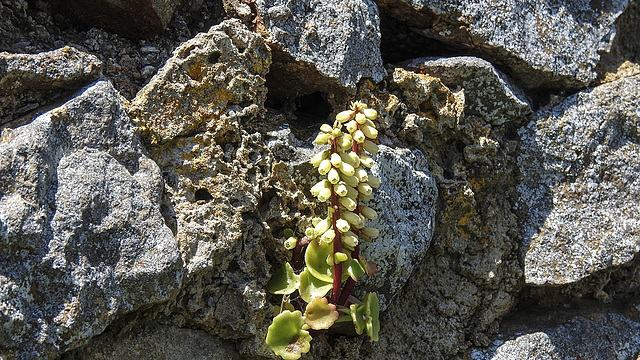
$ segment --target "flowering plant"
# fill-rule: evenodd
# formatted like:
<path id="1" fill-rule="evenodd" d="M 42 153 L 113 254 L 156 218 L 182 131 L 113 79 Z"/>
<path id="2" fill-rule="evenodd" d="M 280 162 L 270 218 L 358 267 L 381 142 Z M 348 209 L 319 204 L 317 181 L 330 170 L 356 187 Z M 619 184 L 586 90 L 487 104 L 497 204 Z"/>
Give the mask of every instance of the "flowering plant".
<path id="1" fill-rule="evenodd" d="M 367 333 L 371 341 L 377 341 L 379 328 L 377 294 L 367 293 L 362 301 L 351 295 L 355 283 L 363 274 L 374 275 L 377 271 L 376 265 L 366 260 L 360 253 L 360 241 L 369 241 L 378 235 L 378 229 L 364 226 L 366 219 L 376 219 L 377 212 L 362 203 L 372 199 L 372 189 L 380 186 L 380 180 L 367 171 L 375 161 L 367 154 L 374 154 L 379 150 L 376 142 L 378 133 L 372 121 L 377 117 L 377 112 L 361 102 L 353 102 L 350 110 L 338 113 L 333 126 L 324 123 L 314 143 L 330 146 L 313 157 L 311 162 L 325 178 L 311 188 L 311 193 L 321 202 L 329 204 L 326 218 L 313 218 L 311 227 L 307 228 L 303 237 L 295 237 L 292 230 L 286 229 L 284 246 L 293 252 L 292 263 L 286 263 L 273 276 L 267 286 L 269 292 L 284 296 L 267 334 L 266 343 L 278 355 L 285 359 L 297 359 L 310 348 L 310 342 L 313 336 L 324 336 L 324 332 L 336 322 L 353 322 L 357 334 Z"/>

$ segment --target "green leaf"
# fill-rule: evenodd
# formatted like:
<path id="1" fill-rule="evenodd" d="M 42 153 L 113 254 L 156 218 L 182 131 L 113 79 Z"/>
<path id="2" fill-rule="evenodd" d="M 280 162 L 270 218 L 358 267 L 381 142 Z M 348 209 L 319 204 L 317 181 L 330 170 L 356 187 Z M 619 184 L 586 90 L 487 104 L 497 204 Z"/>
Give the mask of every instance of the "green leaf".
<path id="1" fill-rule="evenodd" d="M 357 259 L 352 259 L 349 263 L 347 270 L 348 275 L 355 281 L 356 281 L 362 276 L 365 274 L 365 270 Z"/>
<path id="2" fill-rule="evenodd" d="M 292 359 L 292 360 L 299 359 L 302 353 L 308 352 L 310 348 L 310 342 L 312 338 L 306 330 L 302 330 L 305 323 L 304 319 L 300 311 L 291 312 L 286 310 L 274 318 L 272 325 L 269 326 L 266 338 L 266 343 L 276 355 L 278 355 L 287 360 Z"/>
<path id="3" fill-rule="evenodd" d="M 294 232 L 293 230 L 289 228 L 285 228 L 283 231 L 283 236 L 287 238 L 292 237 L 294 236 Z"/>
<path id="4" fill-rule="evenodd" d="M 329 265 L 326 260 L 329 256 L 333 256 L 333 243 L 323 243 L 316 241 L 312 241 L 306 249 L 305 258 L 305 262 L 310 273 L 317 279 L 327 282 L 333 282 L 333 265 Z"/>
<path id="5" fill-rule="evenodd" d="M 289 263 L 285 262 L 281 268 L 275 272 L 265 288 L 269 293 L 276 294 L 281 294 L 285 295 L 293 293 L 300 285 L 300 280 L 299 276 L 294 273 L 293 269 Z"/>
<path id="6" fill-rule="evenodd" d="M 300 295 L 305 302 L 310 303 L 314 298 L 319 297 L 324 297 L 332 288 L 332 282 L 328 282 L 320 280 L 314 277 L 308 270 L 306 267 L 300 275 L 300 282 L 299 291 Z"/>
<path id="7" fill-rule="evenodd" d="M 351 304 L 350 307 L 350 315 L 354 324 L 355 329 L 357 334 L 360 335 L 362 334 L 365 328 L 365 305 Z"/>
<path id="8" fill-rule="evenodd" d="M 305 312 L 305 322 L 313 329 L 318 330 L 327 329 L 333 325 L 335 321 L 339 318 L 339 314 L 334 304 L 329 304 L 327 299 L 323 297 L 316 297 L 312 302 L 307 305 Z"/>
<path id="9" fill-rule="evenodd" d="M 365 319 L 366 329 L 368 335 L 371 342 L 379 340 L 378 333 L 380 328 L 379 319 L 379 303 L 378 298 L 376 293 L 367 293 L 364 298 L 365 315 Z"/>

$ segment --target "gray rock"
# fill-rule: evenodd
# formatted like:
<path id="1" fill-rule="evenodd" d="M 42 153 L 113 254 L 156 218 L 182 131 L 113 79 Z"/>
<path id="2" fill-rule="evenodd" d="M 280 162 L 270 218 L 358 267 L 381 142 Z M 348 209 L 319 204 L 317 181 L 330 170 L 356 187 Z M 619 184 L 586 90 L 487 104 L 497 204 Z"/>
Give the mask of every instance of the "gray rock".
<path id="1" fill-rule="evenodd" d="M 381 80 L 385 73 L 380 53 L 380 37 L 378 9 L 372 0 L 326 1 L 261 0 L 257 2 L 260 15 L 264 23 L 264 32 L 274 51 L 274 65 L 269 74 L 270 91 L 285 97 L 289 96 L 294 97 L 318 91 L 330 92 L 343 92 L 345 87 L 353 90 L 357 82 L 363 78 L 370 78 L 377 82 Z"/>
<path id="2" fill-rule="evenodd" d="M 627 0 L 596 3 L 585 0 L 575 1 L 555 0 L 547 3 L 531 0 L 514 0 L 503 2 L 498 6 L 489 3 L 466 0 L 449 1 L 445 3 L 433 0 L 378 0 L 381 12 L 388 13 L 409 25 L 414 30 L 427 37 L 445 42 L 454 46 L 463 46 L 485 58 L 508 68 L 508 73 L 526 87 L 583 88 L 595 78 L 595 67 L 600 57 L 599 52 L 607 50 L 615 34 L 614 22 L 628 4 Z"/>
<path id="3" fill-rule="evenodd" d="M 586 360 L 615 359 L 635 359 L 640 350 L 640 324 L 634 322 L 623 316 L 615 314 L 609 314 L 593 320 L 577 317 L 565 324 L 548 330 L 521 335 L 514 339 L 503 343 L 495 342 L 498 346 L 492 349 L 483 351 L 475 350 L 470 355 L 471 360 L 505 360 L 516 359 L 549 360 L 581 359 Z"/>
<path id="4" fill-rule="evenodd" d="M 453 57 L 449 58 L 420 58 L 410 61 L 405 67 L 414 69 L 437 78 L 450 89 L 463 88 L 465 97 L 465 107 L 464 112 L 466 116 L 472 115 L 477 116 L 494 125 L 500 125 L 506 122 L 521 118 L 531 112 L 530 104 L 523 93 L 508 80 L 506 76 L 496 69 L 488 62 L 479 58 L 469 57 Z"/>
<path id="5" fill-rule="evenodd" d="M 257 215 L 258 205 L 269 183 L 272 159 L 259 133 L 249 134 L 242 129 L 242 123 L 250 123 L 260 118 L 266 93 L 264 77 L 271 62 L 269 49 L 262 37 L 250 31 L 236 18 L 212 27 L 208 32 L 199 34 L 176 49 L 174 54 L 133 100 L 130 112 L 141 129 L 145 140 L 150 143 L 149 152 L 161 168 L 165 181 L 164 213 L 174 232 L 185 263 L 186 283 L 177 303 L 177 311 L 186 314 L 190 324 L 207 329 L 210 333 L 226 339 L 248 338 L 255 342 L 263 342 L 256 335 L 271 310 L 265 299 L 264 286 L 268 280 L 269 266 L 262 241 L 268 231 Z"/>
<path id="6" fill-rule="evenodd" d="M 97 79 L 102 68 L 102 62 L 95 56 L 81 52 L 72 47 L 65 47 L 57 50 L 35 54 L 12 54 L 4 52 L 0 52 L 0 126 L 42 105 L 51 103 L 66 91 L 78 89 L 92 81 Z"/>
<path id="7" fill-rule="evenodd" d="M 378 212 L 379 218 L 367 222 L 367 226 L 377 227 L 381 235 L 370 243 L 362 243 L 362 253 L 368 260 L 376 263 L 380 273 L 372 277 L 362 277 L 357 287 L 377 292 L 382 310 L 387 307 L 405 284 L 428 249 L 435 230 L 435 216 L 438 193 L 436 183 L 428 168 L 424 155 L 418 151 L 412 152 L 405 149 L 394 149 L 381 145 L 378 153 L 374 157 L 375 163 L 370 172 L 381 179 L 380 187 L 374 190 L 374 197 L 367 205 Z"/>
<path id="8" fill-rule="evenodd" d="M 118 316 L 145 306 L 166 301 L 177 293 L 182 278 L 181 261 L 176 242 L 160 214 L 159 202 L 162 191 L 162 179 L 158 166 L 146 156 L 123 108 L 119 95 L 108 81 L 99 81 L 79 92 L 77 96 L 62 106 L 40 116 L 31 123 L 13 130 L 4 129 L 0 146 L 0 220 L 3 229 L 0 244 L 0 330 L 1 355 L 19 359 L 52 358 L 67 350 L 80 346 L 88 339 L 100 333 Z"/>
<path id="9" fill-rule="evenodd" d="M 523 250 L 526 283 L 539 285 L 548 284 L 560 285 L 574 282 L 598 271 L 630 262 L 640 249 L 640 126 L 640 97 L 637 90 L 640 85 L 640 75 L 608 83 L 574 95 L 552 109 L 537 112 L 530 123 L 519 130 L 523 142 L 522 153 L 518 159 L 523 177 L 522 183 L 518 186 L 519 196 L 518 206 L 523 213 L 523 235 L 525 239 Z"/>
<path id="10" fill-rule="evenodd" d="M 79 358 L 87 360 L 135 360 L 139 359 L 158 360 L 239 360 L 243 359 L 232 344 L 221 339 L 210 335 L 206 331 L 193 329 L 173 327 L 150 322 L 137 323 L 130 329 L 117 334 L 111 333 L 102 335 L 96 338 L 88 348 L 80 349 L 71 353 L 71 358 Z"/>
<path id="11" fill-rule="evenodd" d="M 52 3 L 67 16 L 72 15 L 83 24 L 94 27 L 102 27 L 128 37 L 139 39 L 160 35 L 171 20 L 180 0 L 156 0 L 124 1 L 102 0 L 95 1 L 77 0 L 53 0 Z"/>

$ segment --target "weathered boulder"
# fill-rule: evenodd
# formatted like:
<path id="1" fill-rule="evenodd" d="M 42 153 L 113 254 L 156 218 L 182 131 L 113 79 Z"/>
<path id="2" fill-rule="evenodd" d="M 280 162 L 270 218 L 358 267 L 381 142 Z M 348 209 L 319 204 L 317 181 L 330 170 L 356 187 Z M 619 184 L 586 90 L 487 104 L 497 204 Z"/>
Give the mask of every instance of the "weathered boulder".
<path id="1" fill-rule="evenodd" d="M 83 0 L 52 0 L 51 4 L 66 16 L 73 15 L 77 20 L 85 25 L 95 27 L 102 27 L 128 37 L 138 39 L 160 35 L 171 20 L 175 9 L 181 0 L 150 0 L 128 1 L 106 0 L 89 1 Z"/>
<path id="2" fill-rule="evenodd" d="M 640 106 L 640 97 L 637 90 L 640 85 L 640 76 L 634 76 L 609 83 L 573 95 L 552 109 L 544 109 L 536 113 L 529 124 L 519 130 L 522 140 L 522 152 L 518 160 L 523 179 L 518 187 L 519 195 L 518 205 L 523 215 L 523 229 L 524 243 L 522 248 L 526 283 L 540 285 L 557 285 L 573 283 L 598 271 L 630 262 L 640 249 L 640 137 L 640 115 L 637 110 Z"/>
<path id="3" fill-rule="evenodd" d="M 98 78 L 102 67 L 102 62 L 95 56 L 81 52 L 72 47 L 65 47 L 57 50 L 35 54 L 12 54 L 5 52 L 0 52 L 0 126 L 9 122 L 43 105 L 50 104 L 70 90 L 76 90 Z"/>
<path id="4" fill-rule="evenodd" d="M 498 70 L 490 63 L 480 58 L 468 57 L 452 57 L 448 58 L 422 58 L 414 59 L 407 63 L 405 67 L 437 78 L 448 87 L 454 90 L 460 88 L 464 90 L 465 100 L 464 114 L 477 116 L 494 125 L 500 125 L 506 122 L 519 119 L 531 112 L 530 104 L 521 90 L 514 86 L 506 76 Z"/>
<path id="5" fill-rule="evenodd" d="M 272 310 L 266 302 L 263 288 L 268 280 L 269 265 L 261 242 L 267 231 L 257 215 L 258 206 L 271 175 L 271 157 L 258 133 L 247 134 L 241 124 L 254 122 L 262 113 L 266 91 L 264 77 L 271 61 L 270 52 L 262 37 L 250 31 L 238 20 L 227 20 L 183 44 L 174 51 L 174 55 L 132 102 L 130 113 L 140 127 L 152 157 L 161 168 L 165 181 L 164 213 L 174 232 L 185 263 L 187 277 L 185 287 L 179 296 L 176 311 L 184 313 L 189 324 L 203 328 L 225 339 L 247 338 L 254 342 L 262 342 L 255 335 Z"/>
<path id="6" fill-rule="evenodd" d="M 266 38 L 274 52 L 274 63 L 268 77 L 270 93 L 278 97 L 296 97 L 318 91 L 329 93 L 342 93 L 347 89 L 352 92 L 360 79 L 370 78 L 377 82 L 381 80 L 385 73 L 379 49 L 380 37 L 378 9 L 372 0 L 328 1 L 257 0 L 260 23 Z"/>
<path id="7" fill-rule="evenodd" d="M 608 49 L 615 34 L 614 22 L 630 1 L 599 2 L 554 0 L 550 2 L 541 2 L 533 0 L 515 0 L 504 2 L 498 6 L 494 4 L 467 0 L 449 1 L 445 3 L 434 0 L 377 0 L 381 12 L 386 13 L 409 25 L 411 29 L 429 38 L 445 42 L 454 47 L 462 47 L 508 69 L 508 73 L 523 86 L 529 88 L 547 87 L 556 88 L 585 88 L 595 77 L 595 67 L 600 57 L 599 52 Z"/>
<path id="8" fill-rule="evenodd" d="M 497 346 L 489 350 L 482 351 L 476 350 L 469 355 L 472 360 L 501 360 L 516 359 L 549 360 L 579 359 L 588 360 L 611 359 L 634 359 L 640 351 L 640 324 L 620 315 L 613 314 L 599 316 L 594 319 L 586 319 L 582 317 L 576 317 L 567 323 L 551 329 L 519 335 L 513 340 L 494 342 Z"/>
<path id="9" fill-rule="evenodd" d="M 176 242 L 161 216 L 159 204 L 162 192 L 162 179 L 158 166 L 146 156 L 123 108 L 120 97 L 108 81 L 101 80 L 86 88 L 62 106 L 40 116 L 31 123 L 13 130 L 4 129 L 0 146 L 0 320 L 0 355 L 16 359 L 52 358 L 67 350 L 80 346 L 90 338 L 99 334 L 117 317 L 142 307 L 166 301 L 176 294 L 182 280 L 182 263 Z"/>

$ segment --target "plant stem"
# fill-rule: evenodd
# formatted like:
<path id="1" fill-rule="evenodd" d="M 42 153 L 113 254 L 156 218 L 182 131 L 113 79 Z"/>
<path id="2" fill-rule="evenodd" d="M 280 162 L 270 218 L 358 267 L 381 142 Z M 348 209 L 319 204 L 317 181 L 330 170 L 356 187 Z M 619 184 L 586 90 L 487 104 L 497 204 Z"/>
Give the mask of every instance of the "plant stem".
<path id="1" fill-rule="evenodd" d="M 335 235 L 333 242 L 333 252 L 334 256 L 337 252 L 342 252 L 341 234 L 337 227 L 336 222 L 340 215 L 339 208 L 340 210 L 339 197 L 332 187 L 331 192 L 331 206 L 334 211 L 332 218 L 332 224 Z M 333 270 L 333 287 L 330 301 L 335 304 L 340 296 L 340 291 L 342 283 L 342 264 L 334 261 Z M 337 145 L 334 138 L 331 145 L 331 153 L 337 153 Z"/>

